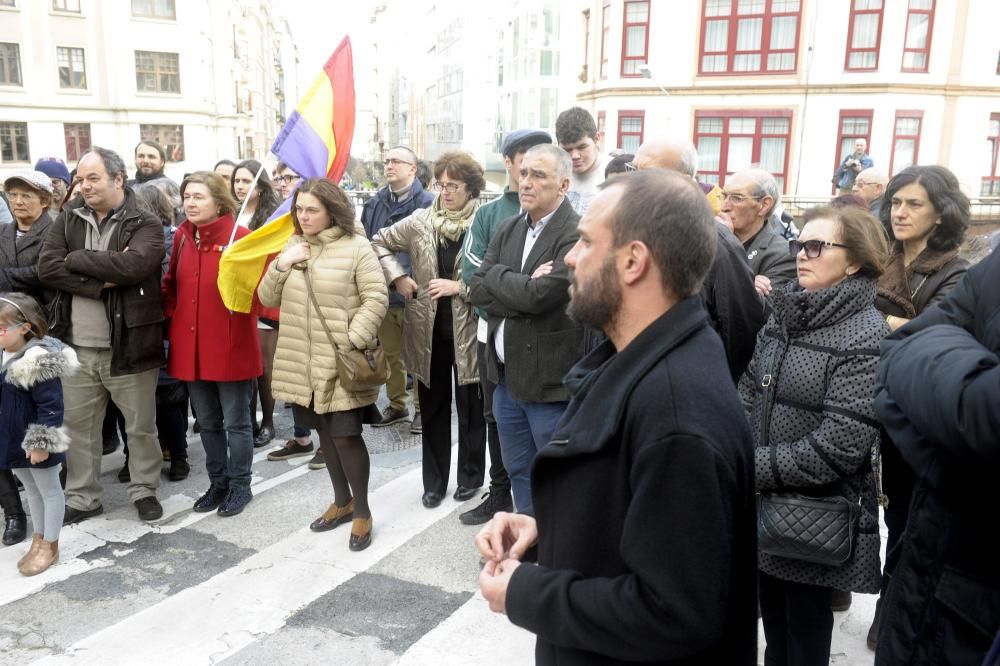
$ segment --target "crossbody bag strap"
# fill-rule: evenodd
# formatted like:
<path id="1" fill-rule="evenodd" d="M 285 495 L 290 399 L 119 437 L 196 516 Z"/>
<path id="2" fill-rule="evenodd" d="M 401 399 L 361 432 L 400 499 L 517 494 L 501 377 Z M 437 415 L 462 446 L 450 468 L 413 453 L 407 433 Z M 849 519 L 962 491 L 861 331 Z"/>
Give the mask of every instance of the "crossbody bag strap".
<path id="1" fill-rule="evenodd" d="M 307 268 L 302 270 L 306 285 L 307 293 L 312 305 L 330 343 L 335 353 L 340 352 L 335 342 L 331 332 L 321 312 L 311 285 L 311 278 Z"/>

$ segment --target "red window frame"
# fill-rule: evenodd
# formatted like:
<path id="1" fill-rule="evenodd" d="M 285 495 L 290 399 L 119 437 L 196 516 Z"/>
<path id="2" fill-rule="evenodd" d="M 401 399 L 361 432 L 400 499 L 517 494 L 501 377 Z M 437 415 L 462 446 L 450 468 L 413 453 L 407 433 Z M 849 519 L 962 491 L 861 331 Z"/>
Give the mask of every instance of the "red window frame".
<path id="1" fill-rule="evenodd" d="M 879 0 L 879 7 L 875 9 L 858 9 L 859 3 L 867 0 L 851 0 L 851 7 L 849 17 L 849 27 L 845 57 L 845 71 L 859 72 L 872 71 L 877 71 L 880 52 L 881 38 L 884 15 L 884 5 L 886 0 Z M 876 35 L 876 42 L 874 47 L 856 48 L 852 46 L 854 35 L 855 19 L 860 16 L 877 15 L 878 15 L 878 25 Z M 870 67 L 852 67 L 850 63 L 852 54 L 863 54 L 866 53 L 874 53 L 874 64 Z"/>
<path id="2" fill-rule="evenodd" d="M 644 122 L 645 110 L 620 110 L 618 114 L 617 139 L 616 148 L 624 148 L 623 137 L 638 137 L 638 142 L 637 147 L 642 144 L 644 135 Z M 640 128 L 638 132 L 629 132 L 623 131 L 623 119 L 638 119 L 640 122 Z"/>
<path id="3" fill-rule="evenodd" d="M 599 111 L 597 117 L 597 130 L 600 140 L 605 136 L 606 122 L 606 111 Z"/>
<path id="4" fill-rule="evenodd" d="M 989 130 L 987 137 L 990 153 L 990 161 L 991 167 L 989 175 L 982 178 L 981 190 L 980 196 L 1000 196 L 1000 113 L 992 113 L 990 117 Z"/>
<path id="5" fill-rule="evenodd" d="M 603 80 L 607 79 L 608 59 L 608 50 L 610 35 L 609 14 L 610 16 L 610 2 L 606 0 L 602 7 L 602 22 L 601 45 L 601 56 L 599 72 L 599 78 Z"/>
<path id="6" fill-rule="evenodd" d="M 835 160 L 833 174 L 838 169 L 845 155 L 842 152 L 842 146 L 844 138 L 864 138 L 870 150 L 874 109 L 846 109 L 841 111 L 838 118 L 837 135 L 837 140 L 835 146 Z M 868 130 L 866 134 L 861 134 L 850 132 L 844 132 L 844 120 L 850 118 L 864 118 L 868 120 Z M 837 188 L 836 183 L 832 186 L 832 191 L 835 195 Z"/>
<path id="7" fill-rule="evenodd" d="M 912 164 L 915 165 L 919 163 L 919 153 L 920 139 L 922 132 L 922 128 L 923 110 L 897 110 L 893 123 L 893 131 L 889 172 L 890 178 L 896 174 L 895 165 L 895 153 L 897 140 L 904 139 L 914 139 L 913 161 Z M 896 131 L 899 119 L 914 119 L 918 120 L 918 125 L 916 134 L 900 134 Z"/>
<path id="8" fill-rule="evenodd" d="M 621 68 L 620 70 L 622 78 L 638 78 L 643 76 L 638 70 L 634 73 L 626 73 L 626 65 L 631 62 L 639 60 L 639 64 L 648 64 L 648 59 L 650 24 L 650 15 L 652 3 L 648 0 L 625 0 L 623 7 L 623 19 L 621 47 Z M 626 54 L 628 29 L 635 27 L 645 27 L 645 39 L 642 56 L 629 56 Z M 646 22 L 627 23 L 629 5 L 634 4 L 646 4 Z"/>
<path id="9" fill-rule="evenodd" d="M 78 161 L 83 154 L 92 147 L 90 123 L 64 123 L 64 141 L 66 153 L 66 159 L 73 162 Z"/>
<path id="10" fill-rule="evenodd" d="M 755 126 L 751 156 L 751 163 L 759 163 L 761 155 L 761 142 L 763 138 L 783 137 L 785 141 L 785 151 L 783 159 L 783 171 L 771 171 L 772 175 L 781 180 L 783 189 L 787 190 L 788 182 L 790 148 L 791 144 L 793 111 L 786 109 L 765 109 L 757 110 L 736 109 L 722 110 L 695 110 L 693 142 L 697 146 L 700 137 L 720 137 L 719 164 L 718 169 L 711 171 L 699 168 L 699 174 L 716 175 L 720 187 L 725 181 L 725 177 L 736 171 L 728 169 L 728 161 L 729 143 L 731 135 L 729 130 L 731 119 L 755 118 Z M 784 134 L 763 133 L 762 120 L 772 118 L 788 119 L 788 131 Z M 699 132 L 699 121 L 710 118 L 723 120 L 721 132 Z M 751 136 L 744 133 L 735 136 Z"/>
<path id="11" fill-rule="evenodd" d="M 934 24 L 934 19 L 936 7 L 936 0 L 930 0 L 930 9 L 914 9 L 913 4 L 914 0 L 908 0 L 908 6 L 901 70 L 903 72 L 927 72 L 929 69 L 929 60 Z M 928 15 L 926 44 L 923 48 L 907 48 L 906 45 L 909 35 L 910 17 L 914 15 Z M 921 68 L 905 67 L 907 53 L 924 53 L 924 66 Z"/>
<path id="12" fill-rule="evenodd" d="M 702 0 L 702 15 L 700 29 L 698 71 L 698 76 L 737 76 L 770 74 L 796 74 L 798 63 L 798 52 L 802 23 L 802 0 L 798 4 L 797 11 L 772 11 L 775 1 L 781 2 L 786 0 L 765 0 L 763 13 L 737 14 L 739 0 L 731 0 L 730 13 L 726 16 L 708 16 L 707 9 L 709 0 Z M 791 49 L 770 49 L 770 42 L 773 19 L 791 16 L 796 17 L 795 43 Z M 738 21 L 742 19 L 762 18 L 760 49 L 752 51 L 737 51 Z M 724 20 L 728 22 L 726 51 L 705 52 L 705 39 L 708 22 Z M 736 55 L 760 54 L 760 69 L 747 71 L 738 71 L 734 69 Z M 768 55 L 793 54 L 793 63 L 790 69 L 768 69 Z M 704 66 L 704 57 L 709 56 L 722 56 L 726 56 L 726 68 L 722 71 L 705 71 Z"/>

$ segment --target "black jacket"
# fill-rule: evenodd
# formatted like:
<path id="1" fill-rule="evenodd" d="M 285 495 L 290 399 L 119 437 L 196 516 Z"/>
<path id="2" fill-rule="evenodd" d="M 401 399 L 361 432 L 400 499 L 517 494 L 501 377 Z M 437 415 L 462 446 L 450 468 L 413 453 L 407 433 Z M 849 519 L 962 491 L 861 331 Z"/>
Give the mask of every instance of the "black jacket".
<path id="1" fill-rule="evenodd" d="M 764 275 L 770 279 L 774 291 L 778 291 L 797 277 L 796 261 L 789 251 L 788 241 L 783 235 L 780 221 L 772 217 L 766 219 L 760 231 L 744 245 L 754 275 Z"/>
<path id="2" fill-rule="evenodd" d="M 47 209 L 19 241 L 16 237 L 17 231 L 17 221 L 0 226 L 0 292 L 9 291 L 17 291 L 26 293 L 34 297 L 44 307 L 48 305 L 55 293 L 50 289 L 44 289 L 38 275 L 38 258 L 46 235 L 53 221 Z"/>
<path id="3" fill-rule="evenodd" d="M 497 328 L 506 320 L 504 331 L 505 379 L 508 390 L 514 399 L 527 402 L 560 402 L 568 399 L 568 393 L 562 382 L 567 371 L 580 358 L 583 348 L 583 329 L 569 318 L 565 311 L 569 300 L 569 271 L 563 260 L 578 239 L 577 226 L 579 219 L 568 199 L 564 199 L 540 234 L 522 268 L 521 261 L 528 228 L 525 213 L 505 222 L 492 239 L 483 261 L 470 281 L 470 300 L 489 314 L 486 373 L 491 382 L 499 382 L 499 364 L 494 345 Z M 530 276 L 541 264 L 553 261 L 552 273 L 533 280 Z"/>
<path id="4" fill-rule="evenodd" d="M 900 453 L 918 477 L 899 558 L 882 606 L 876 664 L 981 664 L 1000 627 L 1000 567 L 995 544 L 1000 510 L 995 485 L 1000 473 L 1000 295 L 1000 253 L 995 253 L 968 271 L 967 275 L 945 298 L 883 341 L 875 405 L 878 415 Z"/>
<path id="5" fill-rule="evenodd" d="M 125 187 L 125 202 L 115 214 L 119 222 L 106 251 L 85 250 L 86 222 L 77 212 L 85 205 L 82 198 L 74 199 L 52 224 L 39 257 L 38 271 L 40 279 L 59 291 L 50 309 L 50 335 L 65 340 L 70 332 L 72 296 L 78 295 L 104 301 L 111 332 L 111 372 L 113 376 L 135 373 L 163 366 L 163 315 L 160 297 L 160 273 L 164 247 L 164 236 L 161 223 L 157 218 L 138 209 L 132 189 Z M 116 284 L 114 288 L 104 288 L 105 283 Z"/>
<path id="6" fill-rule="evenodd" d="M 608 341 L 575 366 L 566 380 L 573 397 L 550 442 L 534 459 L 531 487 L 539 534 L 537 547 L 538 565 L 524 564 L 513 573 L 505 600 L 509 620 L 537 634 L 537 664 L 596 664 L 631 663 L 731 665 L 756 664 L 756 549 L 752 439 L 731 381 L 717 334 L 712 332 L 698 296 L 683 300 L 654 322 L 618 354 Z"/>

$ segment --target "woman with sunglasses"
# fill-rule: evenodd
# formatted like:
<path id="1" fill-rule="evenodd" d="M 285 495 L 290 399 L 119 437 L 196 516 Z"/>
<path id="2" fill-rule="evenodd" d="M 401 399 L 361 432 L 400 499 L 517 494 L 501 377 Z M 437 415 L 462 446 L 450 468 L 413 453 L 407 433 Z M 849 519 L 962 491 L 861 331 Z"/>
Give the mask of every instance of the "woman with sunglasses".
<path id="1" fill-rule="evenodd" d="M 883 226 L 889 230 L 892 243 L 891 256 L 885 271 L 878 281 L 878 293 L 875 304 L 892 330 L 899 328 L 931 306 L 943 300 L 949 291 L 960 282 L 970 265 L 958 255 L 970 215 L 970 201 L 961 191 L 956 177 L 946 168 L 939 166 L 914 166 L 905 169 L 891 179 L 886 188 L 881 213 Z M 889 499 L 884 514 L 888 530 L 884 583 L 886 587 L 900 553 L 896 546 L 901 540 L 908 518 L 910 500 L 916 481 L 916 476 L 887 437 L 882 444 L 883 491 Z M 868 636 L 868 644 L 872 649 L 876 647 L 881 604 L 881 598 Z"/>
<path id="2" fill-rule="evenodd" d="M 880 340 L 889 330 L 874 305 L 876 282 L 888 255 L 883 230 L 867 211 L 852 207 L 839 209 L 824 207 L 807 211 L 799 238 L 788 242 L 796 261 L 797 279 L 771 295 L 772 313 L 758 337 L 753 359 L 739 386 L 754 434 L 757 490 L 761 493 L 799 494 L 812 497 L 843 497 L 853 508 L 855 533 L 851 555 L 840 565 L 822 564 L 761 551 L 758 558 L 760 607 L 766 641 L 766 665 L 828 665 L 833 623 L 832 589 L 869 593 L 879 590 L 878 500 L 871 457 L 880 437 L 874 420 L 873 397 Z"/>
<path id="3" fill-rule="evenodd" d="M 439 193 L 430 208 L 417 210 L 409 217 L 381 230 L 372 240 L 387 280 L 406 300 L 403 329 L 408 332 L 403 341 L 402 355 L 406 368 L 417 379 L 422 415 L 424 506 L 432 509 L 440 504 L 447 490 L 450 465 L 452 380 L 454 376 L 459 428 L 457 484 L 454 500 L 463 501 L 473 498 L 484 482 L 486 430 L 477 364 L 476 320 L 461 274 L 462 245 L 479 205 L 478 196 L 485 184 L 483 168 L 468 154 L 456 151 L 444 154 L 434 165 L 435 189 Z M 412 275 L 408 274 L 395 253 L 408 252 L 412 265 Z"/>

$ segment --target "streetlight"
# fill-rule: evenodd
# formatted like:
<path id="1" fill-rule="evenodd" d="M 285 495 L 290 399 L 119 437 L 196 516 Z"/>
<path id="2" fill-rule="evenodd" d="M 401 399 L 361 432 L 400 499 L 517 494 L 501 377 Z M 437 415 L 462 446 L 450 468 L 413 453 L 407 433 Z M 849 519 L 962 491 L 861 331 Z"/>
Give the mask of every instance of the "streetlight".
<path id="1" fill-rule="evenodd" d="M 656 85 L 661 90 L 664 95 L 669 97 L 669 93 L 663 85 L 654 77 L 650 67 L 646 64 L 644 64 L 639 66 L 638 70 L 642 77 L 648 79 Z M 669 130 L 670 122 L 670 116 L 666 115 L 666 126 Z"/>

